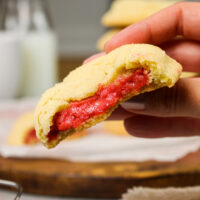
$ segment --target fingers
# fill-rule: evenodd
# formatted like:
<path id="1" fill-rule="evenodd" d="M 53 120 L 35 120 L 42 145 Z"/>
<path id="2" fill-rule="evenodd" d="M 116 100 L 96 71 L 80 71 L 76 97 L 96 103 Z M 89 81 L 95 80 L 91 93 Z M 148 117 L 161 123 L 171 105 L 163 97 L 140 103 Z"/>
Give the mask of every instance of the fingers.
<path id="1" fill-rule="evenodd" d="M 132 135 L 139 137 L 153 138 L 162 137 L 176 137 L 191 136 L 195 136 L 200 135 L 200 119 L 188 118 L 180 118 L 182 117 L 176 118 L 163 118 L 153 117 L 147 116 L 137 115 L 132 117 L 125 120 L 124 124 L 127 131 Z"/>
<path id="2" fill-rule="evenodd" d="M 83 64 L 85 64 L 101 56 L 106 55 L 104 54 L 106 53 L 102 52 L 91 56 L 88 58 L 84 60 Z"/>
<path id="3" fill-rule="evenodd" d="M 200 20 L 200 3 L 195 2 L 191 3 L 186 2 L 184 3 L 178 3 L 171 6 L 144 20 L 138 23 L 132 25 L 126 28 L 120 32 L 115 36 L 107 43 L 105 47 L 105 51 L 108 52 L 122 45 L 132 43 L 148 43 L 158 45 L 169 40 L 173 38 L 177 35 L 182 35 L 186 38 L 200 41 L 200 28 L 199 24 Z"/>
<path id="4" fill-rule="evenodd" d="M 173 40 L 164 44 L 160 45 L 162 49 L 164 49 L 168 55 L 175 59 L 183 65 L 183 67 L 184 71 L 199 72 L 200 62 L 200 42 L 197 42 L 193 40 L 179 39 L 177 40 Z M 88 58 L 84 61 L 84 64 L 92 60 L 101 56 L 105 55 L 105 53 L 103 52 L 102 53 L 96 54 Z"/>
<path id="5" fill-rule="evenodd" d="M 134 97 L 130 100 L 121 104 L 122 108 L 126 110 L 135 114 L 147 115 L 161 117 L 195 117 L 200 118 L 200 78 L 186 78 L 181 80 L 172 88 L 164 88 L 148 93 Z"/>
<path id="6" fill-rule="evenodd" d="M 180 63 L 183 65 L 183 69 L 184 71 L 199 72 L 200 70 L 200 42 L 194 41 L 195 40 L 177 39 L 179 40 L 174 40 L 163 44 L 162 46 L 161 44 L 161 48 L 164 49 L 169 56 L 175 59 Z"/>

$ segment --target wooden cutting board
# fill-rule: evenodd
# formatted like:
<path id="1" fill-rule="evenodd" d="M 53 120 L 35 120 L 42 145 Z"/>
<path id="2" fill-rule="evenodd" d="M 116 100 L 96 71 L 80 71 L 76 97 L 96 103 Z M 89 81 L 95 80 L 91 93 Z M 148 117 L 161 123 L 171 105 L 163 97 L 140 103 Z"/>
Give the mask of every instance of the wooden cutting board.
<path id="1" fill-rule="evenodd" d="M 24 192 L 62 196 L 75 197 L 109 198 L 118 198 L 129 188 L 136 186 L 165 187 L 170 186 L 185 186 L 200 185 L 200 151 L 192 153 L 175 162 L 159 162 L 151 161 L 139 163 L 134 162 L 120 163 L 75 163 L 59 160 L 39 159 L 19 159 L 11 158 L 7 159 L 0 157 L 0 178 L 16 181 L 23 186 Z"/>

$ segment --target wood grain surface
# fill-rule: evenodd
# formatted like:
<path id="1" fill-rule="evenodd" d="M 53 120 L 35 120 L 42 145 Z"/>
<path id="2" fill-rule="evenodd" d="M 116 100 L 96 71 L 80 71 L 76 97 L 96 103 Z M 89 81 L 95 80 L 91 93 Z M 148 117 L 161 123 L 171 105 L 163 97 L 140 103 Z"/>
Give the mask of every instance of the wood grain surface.
<path id="1" fill-rule="evenodd" d="M 118 163 L 75 163 L 59 160 L 39 159 L 20 159 L 10 158 L 8 159 L 0 157 L 0 178 L 16 181 L 23 186 L 24 192 L 62 196 L 75 197 L 109 198 L 118 198 L 129 188 L 135 186 L 165 187 L 170 186 L 185 186 L 200 185 L 200 151 L 189 154 L 183 158 L 175 162 L 159 162 L 151 161 L 139 163 L 134 162 Z"/>

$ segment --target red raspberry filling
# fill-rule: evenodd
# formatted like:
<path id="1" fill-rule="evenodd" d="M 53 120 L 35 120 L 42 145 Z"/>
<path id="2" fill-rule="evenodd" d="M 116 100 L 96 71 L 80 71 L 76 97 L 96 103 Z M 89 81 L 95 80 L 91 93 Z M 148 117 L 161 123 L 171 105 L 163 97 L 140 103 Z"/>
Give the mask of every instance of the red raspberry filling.
<path id="1" fill-rule="evenodd" d="M 39 142 L 38 138 L 37 138 L 35 129 L 33 128 L 34 129 L 30 129 L 27 134 L 24 140 L 24 143 L 28 145 L 33 144 L 35 144 Z"/>
<path id="2" fill-rule="evenodd" d="M 99 115 L 103 114 L 116 104 L 117 102 L 121 100 L 125 97 L 131 92 L 135 93 L 140 91 L 140 89 L 147 85 L 149 81 L 148 77 L 148 73 L 145 73 L 144 69 L 137 69 L 133 74 L 125 76 L 121 76 L 112 83 L 107 86 L 100 85 L 98 90 L 94 96 L 78 101 L 72 102 L 69 107 L 59 112 L 55 115 L 53 120 L 54 124 L 51 128 L 51 130 L 48 135 L 49 140 L 57 139 L 58 133 L 60 131 L 65 131 L 73 128 L 75 129 L 82 124 L 92 118 Z"/>

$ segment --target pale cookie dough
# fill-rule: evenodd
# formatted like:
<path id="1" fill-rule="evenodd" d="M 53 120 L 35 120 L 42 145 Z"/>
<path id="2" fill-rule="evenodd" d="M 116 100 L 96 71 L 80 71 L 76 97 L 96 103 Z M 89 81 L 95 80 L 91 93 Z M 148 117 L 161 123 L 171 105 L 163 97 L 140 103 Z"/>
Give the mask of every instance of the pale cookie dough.
<path id="1" fill-rule="evenodd" d="M 44 93 L 37 106 L 34 117 L 34 122 L 37 135 L 44 145 L 50 148 L 55 146 L 67 136 L 76 132 L 90 127 L 106 119 L 121 102 L 141 93 L 154 90 L 165 86 L 172 87 L 176 82 L 178 80 L 182 70 L 181 65 L 171 58 L 162 50 L 156 46 L 145 44 L 132 44 L 128 45 L 125 45 L 107 54 L 79 67 L 70 73 L 61 83 L 57 84 L 52 88 L 48 90 Z M 134 93 L 130 93 L 103 114 L 92 118 L 85 122 L 77 128 L 59 132 L 58 137 L 54 140 L 49 140 L 48 135 L 53 124 L 53 119 L 55 114 L 65 109 L 69 108 L 71 102 L 83 100 L 94 95 L 98 91 L 99 85 L 105 86 L 106 87 L 119 77 L 130 72 L 134 74 L 134 71 L 141 68 L 149 72 L 149 85 Z"/>
<path id="2" fill-rule="evenodd" d="M 117 0 L 112 3 L 110 10 L 103 15 L 102 20 L 102 25 L 109 27 L 124 27 L 140 21 L 164 8 L 165 8 L 173 4 L 178 1 L 174 1 L 168 0 L 169 1 L 161 0 Z"/>

